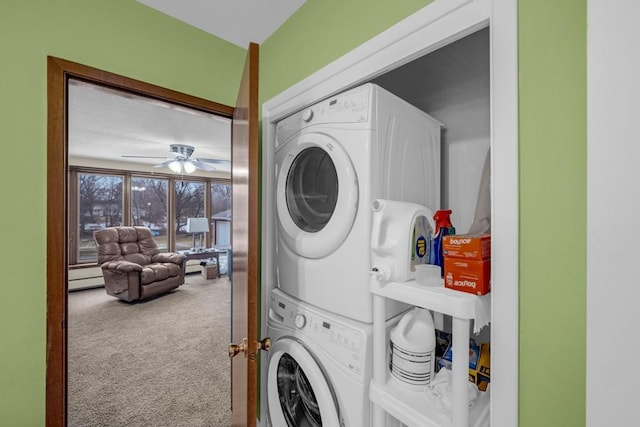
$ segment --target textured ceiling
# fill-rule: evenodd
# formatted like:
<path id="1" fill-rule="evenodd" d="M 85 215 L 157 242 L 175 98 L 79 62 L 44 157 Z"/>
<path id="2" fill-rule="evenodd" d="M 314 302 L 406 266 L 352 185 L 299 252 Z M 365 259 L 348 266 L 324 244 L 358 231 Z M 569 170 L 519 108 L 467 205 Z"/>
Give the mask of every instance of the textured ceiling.
<path id="1" fill-rule="evenodd" d="M 230 160 L 230 148 L 231 120 L 226 118 L 174 105 L 169 103 L 135 95 L 71 79 L 69 86 L 69 120 L 68 127 L 69 157 L 77 159 L 96 159 L 101 161 L 142 164 L 152 166 L 162 162 L 163 158 L 127 158 L 122 156 L 141 156 L 166 157 L 171 158 L 169 144 L 187 144 L 196 147 L 192 157 L 225 160 Z M 230 171 L 230 165 L 214 165 L 218 171 Z"/>

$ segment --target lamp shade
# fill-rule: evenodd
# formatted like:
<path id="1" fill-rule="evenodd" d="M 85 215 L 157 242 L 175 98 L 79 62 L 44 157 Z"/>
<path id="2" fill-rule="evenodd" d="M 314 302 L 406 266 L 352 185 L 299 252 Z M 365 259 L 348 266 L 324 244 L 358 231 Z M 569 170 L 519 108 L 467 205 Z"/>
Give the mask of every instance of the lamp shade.
<path id="1" fill-rule="evenodd" d="M 177 160 L 175 160 L 170 163 L 169 163 L 168 167 L 174 172 L 176 173 L 180 173 L 182 169 L 182 164 Z"/>
<path id="2" fill-rule="evenodd" d="M 192 163 L 189 161 L 185 161 L 182 166 L 183 166 L 185 172 L 188 173 L 192 173 L 196 170 L 196 166 Z"/>
<path id="3" fill-rule="evenodd" d="M 204 233 L 209 232 L 209 220 L 206 218 L 187 218 L 186 232 L 191 233 Z"/>

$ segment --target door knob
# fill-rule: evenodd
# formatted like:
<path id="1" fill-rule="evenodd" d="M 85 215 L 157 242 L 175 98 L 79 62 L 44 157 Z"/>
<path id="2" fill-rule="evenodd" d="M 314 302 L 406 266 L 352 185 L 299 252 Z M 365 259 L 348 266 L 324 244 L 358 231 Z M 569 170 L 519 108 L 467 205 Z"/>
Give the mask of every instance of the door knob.
<path id="1" fill-rule="evenodd" d="M 230 358 L 232 358 L 238 354 L 239 353 L 243 353 L 245 357 L 247 357 L 248 343 L 248 342 L 247 338 L 243 338 L 243 340 L 241 344 L 232 344 L 234 343 L 229 344 L 229 348 L 228 353 Z"/>
<path id="2" fill-rule="evenodd" d="M 257 342 L 257 350 L 271 351 L 271 340 L 268 336 L 260 341 Z"/>

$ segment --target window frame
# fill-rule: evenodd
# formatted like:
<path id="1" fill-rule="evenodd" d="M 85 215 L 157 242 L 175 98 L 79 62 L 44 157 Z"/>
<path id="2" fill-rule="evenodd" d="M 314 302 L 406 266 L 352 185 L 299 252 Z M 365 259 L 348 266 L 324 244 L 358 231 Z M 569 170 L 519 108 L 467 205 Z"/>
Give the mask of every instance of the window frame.
<path id="1" fill-rule="evenodd" d="M 79 193 L 78 188 L 79 174 L 95 174 L 117 176 L 123 176 L 123 226 L 131 226 L 132 204 L 132 178 L 167 179 L 167 238 L 167 251 L 175 251 L 175 185 L 177 181 L 201 182 L 205 183 L 204 194 L 204 217 L 211 218 L 211 187 L 215 184 L 231 185 L 231 178 L 208 177 L 194 175 L 188 176 L 169 173 L 153 173 L 131 170 L 77 166 L 69 165 L 68 170 L 69 195 L 68 222 L 69 235 L 68 258 L 69 269 L 89 268 L 98 266 L 97 259 L 93 261 L 80 262 L 78 255 L 79 236 L 77 235 L 79 228 Z M 211 245 L 213 230 L 206 234 L 205 243 L 207 247 Z"/>

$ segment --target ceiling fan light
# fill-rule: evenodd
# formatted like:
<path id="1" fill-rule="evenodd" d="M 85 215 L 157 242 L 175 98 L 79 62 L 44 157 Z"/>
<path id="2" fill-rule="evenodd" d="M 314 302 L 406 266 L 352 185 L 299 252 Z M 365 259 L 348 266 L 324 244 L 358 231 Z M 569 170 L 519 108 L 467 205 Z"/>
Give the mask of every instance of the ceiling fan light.
<path id="1" fill-rule="evenodd" d="M 189 161 L 185 161 L 183 165 L 184 169 L 186 173 L 192 173 L 196 170 L 196 166 L 191 162 Z"/>
<path id="2" fill-rule="evenodd" d="M 182 169 L 182 166 L 180 162 L 176 160 L 168 164 L 168 167 L 175 173 L 180 173 Z"/>

